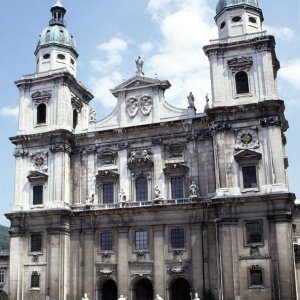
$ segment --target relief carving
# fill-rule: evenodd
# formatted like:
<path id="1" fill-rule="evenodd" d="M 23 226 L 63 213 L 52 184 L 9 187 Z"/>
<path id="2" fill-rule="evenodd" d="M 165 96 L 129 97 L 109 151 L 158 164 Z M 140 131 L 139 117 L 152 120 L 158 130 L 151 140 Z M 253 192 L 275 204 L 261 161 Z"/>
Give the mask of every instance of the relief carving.
<path id="1" fill-rule="evenodd" d="M 142 114 L 146 116 L 147 116 L 151 113 L 153 106 L 152 98 L 148 95 L 146 94 L 142 96 L 138 98 L 138 97 L 131 96 L 131 97 L 127 99 L 126 104 L 126 111 L 130 118 L 134 118 L 138 113 L 140 109 L 142 113 Z"/>

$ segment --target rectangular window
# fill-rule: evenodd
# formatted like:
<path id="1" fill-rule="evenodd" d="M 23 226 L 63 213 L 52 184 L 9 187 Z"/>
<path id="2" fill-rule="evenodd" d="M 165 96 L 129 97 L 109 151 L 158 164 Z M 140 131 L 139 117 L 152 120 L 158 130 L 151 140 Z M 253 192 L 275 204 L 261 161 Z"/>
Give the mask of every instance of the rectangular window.
<path id="1" fill-rule="evenodd" d="M 40 234 L 32 234 L 31 237 L 31 252 L 42 252 L 42 235 Z"/>
<path id="2" fill-rule="evenodd" d="M 180 177 L 176 178 L 171 178 L 171 191 L 172 199 L 180 199 L 184 198 L 183 180 L 183 177 Z"/>
<path id="3" fill-rule="evenodd" d="M 102 233 L 101 234 L 101 251 L 112 251 L 113 249 L 113 233 L 111 232 L 104 232 Z"/>
<path id="4" fill-rule="evenodd" d="M 260 269 L 252 269 L 254 268 L 250 269 L 250 287 L 261 286 L 263 286 L 263 277 L 262 270 Z"/>
<path id="5" fill-rule="evenodd" d="M 148 249 L 148 231 L 136 231 L 135 234 L 135 246 L 136 250 L 144 250 Z"/>
<path id="6" fill-rule="evenodd" d="M 114 184 L 110 183 L 111 184 L 103 184 L 103 204 L 107 204 L 114 203 Z"/>
<path id="7" fill-rule="evenodd" d="M 171 229 L 171 247 L 174 249 L 181 249 L 185 247 L 184 234 L 184 229 L 182 228 L 177 228 L 175 229 Z"/>
<path id="8" fill-rule="evenodd" d="M 0 284 L 4 284 L 5 282 L 5 270 L 4 269 L 0 269 Z"/>
<path id="9" fill-rule="evenodd" d="M 33 272 L 31 276 L 31 288 L 40 288 L 40 276 L 37 272 Z"/>
<path id="10" fill-rule="evenodd" d="M 33 186 L 33 205 L 38 205 L 43 204 L 43 185 L 36 185 L 38 186 Z"/>
<path id="11" fill-rule="evenodd" d="M 251 188 L 257 188 L 258 186 L 257 181 L 256 166 L 244 166 L 246 167 L 242 167 L 243 183 L 243 187 L 244 189 Z"/>
<path id="12" fill-rule="evenodd" d="M 247 222 L 245 226 L 246 226 L 246 234 L 247 244 L 263 243 L 263 233 L 262 222 L 258 221 L 255 221 L 251 222 Z"/>

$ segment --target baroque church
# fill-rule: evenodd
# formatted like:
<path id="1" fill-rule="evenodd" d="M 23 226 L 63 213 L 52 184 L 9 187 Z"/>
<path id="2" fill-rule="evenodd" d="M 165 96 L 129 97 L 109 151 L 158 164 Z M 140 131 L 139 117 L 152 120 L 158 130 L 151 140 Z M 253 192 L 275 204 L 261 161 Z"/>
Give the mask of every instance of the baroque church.
<path id="1" fill-rule="evenodd" d="M 166 300 L 188 300 L 197 298 L 197 292 L 202 299 L 239 300 L 270 299 L 295 300 L 296 294 L 292 217 L 295 209 L 294 194 L 289 191 L 287 177 L 288 160 L 285 151 L 287 123 L 284 113 L 285 107 L 277 92 L 276 78 L 280 65 L 275 52 L 275 38 L 262 29 L 263 13 L 256 0 L 218 0 L 215 19 L 219 39 L 209 41 L 203 49 L 210 63 L 212 98 L 206 105 L 203 113 L 196 113 L 193 94 L 188 92 L 188 108 L 182 109 L 172 106 L 165 97 L 165 91 L 171 87 L 170 81 L 144 76 L 142 58 L 136 59 L 136 74 L 111 90 L 117 101 L 115 110 L 103 120 L 97 122 L 95 111 L 88 105 L 94 96 L 76 79 L 77 57 L 76 42 L 64 23 L 66 10 L 59 0 L 51 9 L 52 16 L 48 27 L 41 33 L 36 50 L 36 73 L 22 77 L 16 84 L 20 92 L 19 125 L 16 136 L 9 138 L 15 146 L 14 154 L 16 163 L 14 204 L 11 212 L 6 215 L 11 224 L 9 299 L 89 300 L 148 300 L 160 297 Z"/>

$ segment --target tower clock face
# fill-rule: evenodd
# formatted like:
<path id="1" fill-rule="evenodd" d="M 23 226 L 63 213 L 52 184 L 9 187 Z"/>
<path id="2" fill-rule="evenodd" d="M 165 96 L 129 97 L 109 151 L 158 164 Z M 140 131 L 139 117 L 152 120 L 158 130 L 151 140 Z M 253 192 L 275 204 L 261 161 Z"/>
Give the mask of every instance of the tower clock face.
<path id="1" fill-rule="evenodd" d="M 247 128 L 249 129 L 241 129 L 236 131 L 236 149 L 242 149 L 259 148 L 258 137 L 256 130 L 251 128 Z"/>

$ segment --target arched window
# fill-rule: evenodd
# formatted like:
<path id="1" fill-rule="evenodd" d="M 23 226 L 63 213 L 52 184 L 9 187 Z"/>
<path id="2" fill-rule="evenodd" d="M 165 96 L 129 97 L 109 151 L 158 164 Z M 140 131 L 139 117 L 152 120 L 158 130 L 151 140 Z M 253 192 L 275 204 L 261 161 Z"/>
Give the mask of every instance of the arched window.
<path id="1" fill-rule="evenodd" d="M 147 178 L 145 177 L 138 177 L 136 181 L 136 201 L 140 202 L 144 201 L 148 201 L 148 191 Z"/>
<path id="2" fill-rule="evenodd" d="M 37 124 L 46 123 L 46 105 L 43 103 L 42 103 L 38 105 L 37 110 Z"/>
<path id="3" fill-rule="evenodd" d="M 235 75 L 236 87 L 236 93 L 239 94 L 249 93 L 249 87 L 248 76 L 246 72 L 242 71 L 240 71 Z"/>
<path id="4" fill-rule="evenodd" d="M 78 123 L 78 113 L 74 108 L 73 113 L 73 129 L 75 129 Z"/>

